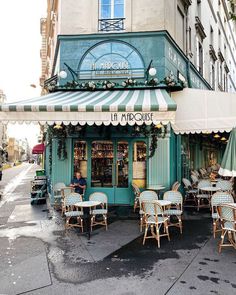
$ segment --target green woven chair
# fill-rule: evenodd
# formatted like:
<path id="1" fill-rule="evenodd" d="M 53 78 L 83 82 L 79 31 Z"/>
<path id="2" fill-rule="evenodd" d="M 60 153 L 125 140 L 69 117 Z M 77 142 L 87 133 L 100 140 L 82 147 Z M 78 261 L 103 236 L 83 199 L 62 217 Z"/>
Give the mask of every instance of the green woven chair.
<path id="1" fill-rule="evenodd" d="M 142 204 L 142 209 L 144 213 L 145 225 L 145 231 L 143 239 L 143 246 L 145 243 L 146 239 L 148 239 L 152 238 L 156 239 L 158 246 L 159 249 L 160 247 L 160 237 L 167 236 L 169 241 L 170 241 L 169 233 L 168 228 L 168 219 L 164 214 L 162 207 L 158 204 L 158 201 L 143 201 Z M 148 232 L 149 228 L 151 231 L 151 235 L 148 236 Z M 161 228 L 164 227 L 164 231 L 165 232 L 161 233 Z"/>
<path id="2" fill-rule="evenodd" d="M 221 253 L 222 247 L 234 247 L 235 250 L 236 248 L 236 206 L 235 202 L 234 204 L 230 203 L 232 204 L 222 204 L 219 206 L 217 206 L 218 213 L 220 217 L 222 231 L 221 232 L 221 240 L 219 244 L 219 253 Z M 228 238 L 228 243 L 226 242 L 225 244 L 225 238 L 226 234 Z"/>
<path id="3" fill-rule="evenodd" d="M 177 191 L 168 191 L 164 193 L 163 199 L 171 202 L 171 207 L 164 211 L 164 214 L 168 216 L 168 226 L 175 226 L 180 228 L 180 232 L 182 235 L 182 223 L 183 205 L 183 198 L 181 193 Z M 177 222 L 173 222 L 170 220 L 174 218 L 178 219 L 177 220 Z"/>
<path id="4" fill-rule="evenodd" d="M 230 194 L 226 192 L 217 192 L 212 196 L 211 201 L 212 210 L 213 228 L 213 235 L 215 239 L 216 233 L 216 232 L 220 231 L 219 227 L 220 223 L 220 218 L 217 210 L 217 206 L 226 203 L 233 203 L 234 201 L 233 196 Z"/>

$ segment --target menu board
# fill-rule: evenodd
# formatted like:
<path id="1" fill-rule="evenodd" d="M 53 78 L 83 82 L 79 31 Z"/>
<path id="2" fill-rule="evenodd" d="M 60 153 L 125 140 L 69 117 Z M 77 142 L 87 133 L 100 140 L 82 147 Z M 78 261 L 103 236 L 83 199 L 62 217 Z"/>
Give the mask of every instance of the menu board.
<path id="1" fill-rule="evenodd" d="M 146 175 L 146 161 L 141 162 L 139 161 L 135 161 L 137 162 L 133 162 L 133 179 L 145 179 Z"/>

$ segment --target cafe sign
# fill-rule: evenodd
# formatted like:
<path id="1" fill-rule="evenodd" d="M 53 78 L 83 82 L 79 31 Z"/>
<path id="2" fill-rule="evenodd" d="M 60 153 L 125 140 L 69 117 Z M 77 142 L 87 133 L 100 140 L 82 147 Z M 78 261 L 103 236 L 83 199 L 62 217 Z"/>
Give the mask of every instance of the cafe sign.
<path id="1" fill-rule="evenodd" d="M 123 79 L 128 77 L 137 78 L 144 78 L 144 64 L 142 58 L 136 49 L 130 45 L 124 42 L 118 41 L 114 41 L 112 42 L 103 42 L 93 47 L 85 54 L 80 63 L 79 68 L 79 79 L 91 80 L 110 79 Z"/>

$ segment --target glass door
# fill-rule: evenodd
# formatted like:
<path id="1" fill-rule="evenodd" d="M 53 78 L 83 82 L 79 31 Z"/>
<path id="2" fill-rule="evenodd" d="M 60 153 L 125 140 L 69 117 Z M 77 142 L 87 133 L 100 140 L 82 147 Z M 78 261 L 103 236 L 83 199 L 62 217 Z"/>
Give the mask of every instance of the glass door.
<path id="1" fill-rule="evenodd" d="M 91 187 L 96 187 L 109 188 L 113 187 L 114 179 L 114 167 L 114 145 L 112 141 L 93 141 L 92 143 L 91 160 Z"/>
<path id="2" fill-rule="evenodd" d="M 129 145 L 128 141 L 122 140 L 116 142 L 116 152 L 115 173 L 115 183 L 114 187 L 115 191 L 114 190 L 115 196 L 115 203 L 118 204 L 126 204 L 130 202 L 129 181 L 129 170 L 130 172 L 129 165 L 130 161 L 129 160 Z"/>

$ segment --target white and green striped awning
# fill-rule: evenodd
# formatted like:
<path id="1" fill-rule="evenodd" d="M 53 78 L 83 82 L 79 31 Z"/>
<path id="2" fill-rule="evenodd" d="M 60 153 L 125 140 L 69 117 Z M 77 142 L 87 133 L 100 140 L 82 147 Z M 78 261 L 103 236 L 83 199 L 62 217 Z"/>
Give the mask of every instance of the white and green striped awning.
<path id="1" fill-rule="evenodd" d="M 0 105 L 0 120 L 3 122 L 38 122 L 42 124 L 60 124 L 62 123 L 67 124 L 71 123 L 75 125 L 79 123 L 82 125 L 86 124 L 91 125 L 95 124 L 99 125 L 103 124 L 108 125 L 110 124 L 115 125 L 119 124 L 124 125 L 134 125 L 135 123 L 140 125 L 144 123 L 149 124 L 153 123 L 157 124 L 160 122 L 166 124 L 174 121 L 176 108 L 176 104 L 165 90 L 155 89 L 147 90 L 134 90 L 94 91 L 64 91 L 56 92 L 43 96 L 13 103 L 9 103 Z"/>

